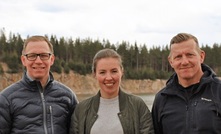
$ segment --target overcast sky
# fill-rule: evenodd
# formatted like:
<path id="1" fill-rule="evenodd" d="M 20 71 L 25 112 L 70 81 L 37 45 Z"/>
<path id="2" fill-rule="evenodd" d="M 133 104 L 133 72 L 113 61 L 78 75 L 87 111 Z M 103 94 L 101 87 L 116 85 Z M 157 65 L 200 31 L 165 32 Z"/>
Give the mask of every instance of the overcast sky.
<path id="1" fill-rule="evenodd" d="M 87 38 L 103 40 L 104 39 L 108 40 L 113 44 L 122 42 L 123 41 L 127 41 L 133 44 L 137 41 L 137 44 L 145 44 L 149 47 L 156 46 L 167 45 L 173 36 L 180 32 L 185 32 L 190 33 L 196 36 L 201 44 L 208 44 L 221 43 L 221 0 L 0 0 L 0 30 L 4 28 L 7 35 L 11 32 L 20 34 L 24 39 L 28 35 L 34 35 L 38 34 L 43 35 L 55 35 L 58 37 L 74 38 L 79 38 L 83 39 Z"/>

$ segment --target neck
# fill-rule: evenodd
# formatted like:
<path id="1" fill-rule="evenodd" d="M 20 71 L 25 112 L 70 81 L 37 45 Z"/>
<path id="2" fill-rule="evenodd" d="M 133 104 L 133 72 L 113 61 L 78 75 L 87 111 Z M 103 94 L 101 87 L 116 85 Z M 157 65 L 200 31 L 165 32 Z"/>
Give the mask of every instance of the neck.
<path id="1" fill-rule="evenodd" d="M 203 74 L 203 72 L 200 72 L 202 73 L 198 73 L 200 74 L 191 78 L 186 79 L 180 78 L 178 76 L 178 80 L 179 84 L 183 86 L 183 87 L 187 87 L 200 82 L 200 80 Z"/>

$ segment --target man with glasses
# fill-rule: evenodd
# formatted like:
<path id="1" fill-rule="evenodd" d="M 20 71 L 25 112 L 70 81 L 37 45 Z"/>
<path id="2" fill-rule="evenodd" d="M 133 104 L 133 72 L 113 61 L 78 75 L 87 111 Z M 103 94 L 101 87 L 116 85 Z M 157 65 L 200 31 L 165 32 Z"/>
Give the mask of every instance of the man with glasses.
<path id="1" fill-rule="evenodd" d="M 72 112 L 73 112 L 78 101 L 75 95 L 72 90 L 63 84 L 58 82 L 59 81 L 54 80 L 52 73 L 50 72 L 50 68 L 53 64 L 55 59 L 53 52 L 53 47 L 51 43 L 43 36 L 32 36 L 26 40 L 23 47 L 21 59 L 22 63 L 26 69 L 22 79 L 3 90 L 0 95 L 0 134 L 12 134 L 19 133 L 26 134 L 30 133 L 41 134 L 67 134 L 69 129 L 69 125 L 71 117 Z"/>

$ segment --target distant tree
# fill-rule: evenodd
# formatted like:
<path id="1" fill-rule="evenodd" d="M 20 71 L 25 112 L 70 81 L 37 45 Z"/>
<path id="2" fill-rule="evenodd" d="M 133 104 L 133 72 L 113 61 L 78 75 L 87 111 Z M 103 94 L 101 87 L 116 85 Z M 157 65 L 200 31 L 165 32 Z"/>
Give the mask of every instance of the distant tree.
<path id="1" fill-rule="evenodd" d="M 54 63 L 51 67 L 51 70 L 52 72 L 56 72 L 60 74 L 61 72 L 62 74 L 61 60 L 60 60 L 57 58 L 55 58 Z"/>
<path id="2" fill-rule="evenodd" d="M 145 44 L 141 45 L 136 43 L 132 44 L 129 42 L 123 41 L 119 43 L 113 44 L 107 40 L 104 39 L 100 41 L 99 39 L 94 40 L 90 38 L 81 39 L 79 38 L 74 39 L 62 37 L 57 39 L 56 35 L 43 35 L 48 38 L 53 45 L 54 48 L 55 60 L 54 64 L 50 70 L 59 73 L 64 72 L 68 74 L 71 70 L 83 75 L 91 73 L 91 66 L 93 58 L 96 52 L 104 48 L 111 48 L 117 51 L 121 56 L 123 60 L 124 72 L 124 78 L 135 79 L 150 79 L 163 78 L 168 79 L 170 75 L 174 72 L 169 63 L 167 58 L 169 54 L 169 50 L 168 46 L 164 47 L 158 47 L 154 46 L 151 48 L 147 48 Z M 25 39 L 29 37 L 29 34 L 24 40 L 19 34 L 15 34 L 10 31 L 8 38 L 6 38 L 5 31 L 3 28 L 0 32 L 0 62 L 5 62 L 10 69 L 10 73 L 22 71 L 22 65 L 20 59 L 21 53 Z M 206 57 L 204 63 L 208 64 L 220 77 L 221 75 L 221 44 L 215 43 L 214 44 L 204 45 L 200 48 L 206 52 Z M 1 66 L 0 68 L 0 74 L 1 72 Z"/>
<path id="3" fill-rule="evenodd" d="M 148 67 L 149 60 L 149 56 L 148 51 L 146 45 L 143 45 L 141 48 L 140 55 L 139 56 L 140 66 L 143 68 Z"/>
<path id="4" fill-rule="evenodd" d="M 18 57 L 17 53 L 11 53 L 13 54 L 9 53 L 6 53 L 4 58 L 3 59 L 4 62 L 8 65 L 9 69 L 9 71 L 7 72 L 12 73 L 19 73 L 17 72 L 21 71 L 22 68 L 20 63 L 20 59 Z"/>
<path id="5" fill-rule="evenodd" d="M 7 39 L 5 33 L 5 31 L 3 30 L 0 31 L 1 32 L 0 35 L 0 60 L 1 58 L 4 54 L 5 52 L 5 48 L 7 43 Z"/>
<path id="6" fill-rule="evenodd" d="M 132 67 L 131 64 L 131 58 L 129 50 L 128 52 L 129 46 L 129 44 L 128 43 L 123 41 L 122 43 L 117 46 L 117 50 L 116 51 L 122 56 L 123 64 L 123 65 L 125 69 L 126 70 Z"/>
<path id="7" fill-rule="evenodd" d="M 15 50 L 18 55 L 19 56 L 23 53 L 22 52 L 24 41 L 21 37 L 21 35 L 17 34 L 16 39 L 15 46 Z M 20 58 L 21 57 L 19 57 L 19 58 Z"/>
<path id="8" fill-rule="evenodd" d="M 2 65 L 0 63 L 0 74 L 3 74 L 4 72 Z"/>
<path id="9" fill-rule="evenodd" d="M 68 74 L 70 71 L 70 69 L 67 63 L 66 65 L 65 63 L 64 68 L 64 73 Z"/>

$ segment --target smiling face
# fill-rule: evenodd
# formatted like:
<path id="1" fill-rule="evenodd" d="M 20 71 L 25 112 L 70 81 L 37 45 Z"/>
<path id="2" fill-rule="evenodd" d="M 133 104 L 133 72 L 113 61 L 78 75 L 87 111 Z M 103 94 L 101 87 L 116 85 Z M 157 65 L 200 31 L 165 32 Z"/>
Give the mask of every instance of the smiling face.
<path id="1" fill-rule="evenodd" d="M 113 98 L 117 96 L 118 94 L 121 81 L 121 80 L 123 73 L 122 68 L 121 68 L 119 60 L 116 58 L 109 57 L 105 58 L 102 58 L 98 60 L 96 66 L 95 77 L 97 80 L 100 87 L 100 89 L 101 97 L 106 98 Z"/>
<path id="2" fill-rule="evenodd" d="M 178 76 L 179 82 L 183 83 L 183 82 L 187 81 L 191 81 L 190 84 L 192 84 L 198 82 L 203 74 L 201 67 L 201 63 L 203 63 L 205 55 L 205 52 L 201 50 L 197 49 L 197 47 L 196 43 L 193 39 L 189 39 L 189 40 L 178 43 L 175 43 L 171 45 L 171 52 L 169 57 L 168 58 L 169 61 L 172 68 L 174 69 Z"/>
<path id="3" fill-rule="evenodd" d="M 54 61 L 54 55 L 52 54 L 48 60 L 41 60 L 39 56 L 38 56 L 36 60 L 32 61 L 28 60 L 26 56 L 22 55 L 21 58 L 22 64 L 26 67 L 28 75 L 33 79 L 36 80 L 40 81 L 43 84 L 45 84 L 48 79 L 49 75 L 49 73 L 51 65 L 53 65 Z M 25 54 L 29 54 L 34 53 L 34 54 L 47 53 L 52 53 L 46 41 L 30 41 L 27 45 L 23 53 Z"/>

